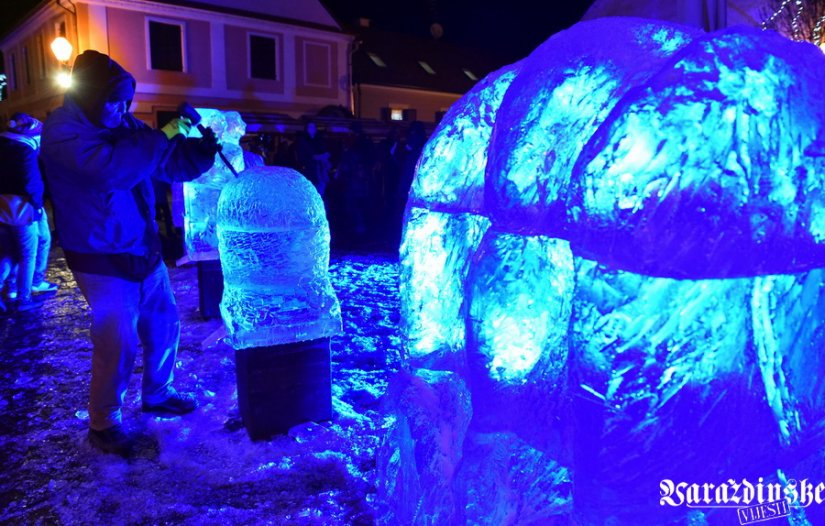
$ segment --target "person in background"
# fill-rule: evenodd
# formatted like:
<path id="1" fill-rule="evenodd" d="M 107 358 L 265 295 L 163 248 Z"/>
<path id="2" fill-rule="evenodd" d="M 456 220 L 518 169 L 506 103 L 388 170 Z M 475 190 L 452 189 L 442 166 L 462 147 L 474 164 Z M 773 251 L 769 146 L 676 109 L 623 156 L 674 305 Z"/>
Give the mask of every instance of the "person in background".
<path id="1" fill-rule="evenodd" d="M 394 228 L 392 244 L 396 247 L 400 245 L 403 226 L 403 218 L 409 194 L 414 177 L 417 164 L 427 140 L 426 129 L 421 121 L 413 121 L 408 129 L 405 144 L 403 150 L 403 159 L 400 164 L 399 183 L 397 189 L 393 222 Z"/>
<path id="2" fill-rule="evenodd" d="M 318 133 L 316 122 L 308 121 L 305 126 L 305 130 L 298 138 L 296 147 L 298 169 L 315 187 L 323 198 L 331 169 L 330 153 L 326 146 L 323 137 Z"/>
<path id="3" fill-rule="evenodd" d="M 4 220 L 4 204 L 2 196 L 0 196 L 0 282 L 7 280 L 15 267 L 16 247 L 16 241 L 11 230 Z M 4 300 L 4 298 L 0 297 L 0 316 L 8 314 L 10 308 Z"/>
<path id="4" fill-rule="evenodd" d="M 265 161 L 263 156 L 259 153 L 244 149 L 242 154 L 244 163 L 244 169 L 249 169 L 258 166 L 265 166 Z"/>
<path id="5" fill-rule="evenodd" d="M 349 245 L 363 246 L 369 231 L 375 226 L 371 224 L 373 217 L 372 211 L 376 207 L 372 193 L 374 158 L 374 146 L 372 140 L 363 130 L 362 125 L 358 122 L 354 122 L 350 128 L 352 133 L 349 143 L 341 158 L 337 171 L 337 177 L 342 179 L 344 191 L 344 205 L 345 221 L 348 226 L 345 230 L 347 239 Z"/>
<path id="6" fill-rule="evenodd" d="M 0 189 L 1 208 L 0 221 L 3 225 L 5 246 L 15 248 L 6 251 L 0 266 L 0 282 L 5 282 L 6 292 L 11 308 L 21 312 L 41 305 L 43 301 L 32 297 L 32 292 L 49 292 L 57 290 L 57 285 L 45 280 L 51 241 L 50 228 L 43 204 L 44 185 L 37 159 L 43 123 L 33 117 L 23 113 L 15 113 L 10 120 L 8 130 L 0 134 Z M 1 304 L 0 311 L 6 311 L 6 305 Z"/>
<path id="7" fill-rule="evenodd" d="M 401 142 L 397 127 L 393 126 L 389 130 L 386 138 L 377 145 L 377 155 L 376 168 L 379 184 L 380 217 L 379 221 L 381 238 L 386 243 L 391 243 L 394 233 L 395 209 L 404 148 Z"/>
<path id="8" fill-rule="evenodd" d="M 188 181 L 196 178 L 212 166 L 220 144 L 212 132 L 199 139 L 186 139 L 191 123 L 181 117 L 172 120 L 160 130 L 152 130 L 128 111 L 137 86 L 134 77 L 108 56 L 89 49 L 77 57 L 72 72 L 72 88 L 66 93 L 63 105 L 48 117 L 43 128 L 41 159 L 54 206 L 57 230 L 67 263 L 92 311 L 91 337 L 93 345 L 88 441 L 101 451 L 131 457 L 137 443 L 146 440 L 123 428 L 121 409 L 140 342 L 143 356 L 142 411 L 170 415 L 187 414 L 199 406 L 194 395 L 176 392 L 172 384 L 180 331 L 178 312 L 166 268 L 162 260 L 157 226 L 154 220 L 154 195 L 151 180 Z"/>

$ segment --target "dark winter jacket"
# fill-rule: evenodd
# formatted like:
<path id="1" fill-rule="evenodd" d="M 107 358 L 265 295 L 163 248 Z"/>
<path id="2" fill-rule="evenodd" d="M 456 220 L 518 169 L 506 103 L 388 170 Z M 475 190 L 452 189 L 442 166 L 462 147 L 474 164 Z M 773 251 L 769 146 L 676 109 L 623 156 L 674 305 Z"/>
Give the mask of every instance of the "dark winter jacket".
<path id="1" fill-rule="evenodd" d="M 212 166 L 214 155 L 201 152 L 195 139 L 185 139 L 180 135 L 169 141 L 162 131 L 151 129 L 130 114 L 125 114 L 121 126 L 115 129 L 100 127 L 89 121 L 82 108 L 67 96 L 64 105 L 49 116 L 45 123 L 42 136 L 41 158 L 45 175 L 55 207 L 55 222 L 62 246 L 66 252 L 85 254 L 128 254 L 145 257 L 157 242 L 157 227 L 154 221 L 154 197 L 151 178 L 169 182 L 192 180 Z M 94 268 L 72 268 L 87 272 L 95 272 Z M 67 254 L 68 266 L 73 267 L 73 259 Z M 96 273 L 109 274 L 105 268 Z"/>
<path id="2" fill-rule="evenodd" d="M 160 262 L 160 244 L 154 217 L 155 202 L 151 178 L 168 182 L 193 180 L 213 165 L 214 151 L 203 152 L 197 140 L 177 135 L 171 140 L 161 131 L 151 129 L 129 113 L 124 114 L 116 128 L 104 123 L 102 112 L 106 103 L 132 103 L 136 80 L 110 56 L 89 49 L 76 58 L 72 72 L 73 86 L 65 96 L 64 104 L 47 118 L 42 131 L 41 162 L 55 209 L 55 223 L 68 265 L 73 271 L 116 276 L 141 282 Z"/>
<path id="3" fill-rule="evenodd" d="M 25 197 L 37 210 L 43 207 L 43 201 L 44 185 L 38 164 L 37 143 L 34 138 L 10 132 L 0 133 L 0 194 L 11 194 Z"/>

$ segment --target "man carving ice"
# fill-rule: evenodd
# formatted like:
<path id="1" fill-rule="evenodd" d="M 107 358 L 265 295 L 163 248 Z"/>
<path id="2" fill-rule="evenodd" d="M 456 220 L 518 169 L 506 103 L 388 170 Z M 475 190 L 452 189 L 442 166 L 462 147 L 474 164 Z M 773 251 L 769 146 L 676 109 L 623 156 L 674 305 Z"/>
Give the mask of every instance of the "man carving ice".
<path id="1" fill-rule="evenodd" d="M 42 161 L 55 208 L 55 222 L 68 265 L 92 311 L 91 336 L 93 347 L 88 436 L 91 444 L 102 451 L 128 457 L 133 451 L 135 440 L 121 425 L 121 410 L 139 342 L 143 348 L 142 410 L 177 415 L 193 411 L 198 406 L 195 396 L 179 393 L 171 386 L 180 332 L 178 314 L 166 267 L 162 261 L 157 227 L 154 221 L 154 199 L 151 180 L 191 181 L 212 166 L 218 146 L 214 133 L 201 140 L 185 138 L 190 123 L 176 118 L 161 131 L 151 129 L 128 112 L 136 88 L 135 78 L 107 55 L 90 50 L 78 55 L 72 71 L 72 87 L 66 94 L 64 104 L 47 118 L 42 135 Z"/>

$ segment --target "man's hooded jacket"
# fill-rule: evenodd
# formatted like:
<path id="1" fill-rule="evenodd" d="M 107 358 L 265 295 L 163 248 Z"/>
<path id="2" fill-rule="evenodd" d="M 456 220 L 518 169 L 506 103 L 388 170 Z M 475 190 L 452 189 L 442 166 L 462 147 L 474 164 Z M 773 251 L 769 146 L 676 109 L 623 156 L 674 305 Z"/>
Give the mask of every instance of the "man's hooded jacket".
<path id="1" fill-rule="evenodd" d="M 72 73 L 73 86 L 64 98 L 64 104 L 47 118 L 42 134 L 41 157 L 45 175 L 54 203 L 56 228 L 70 268 L 75 271 L 117 276 L 137 280 L 159 262 L 159 241 L 154 217 L 155 203 L 151 179 L 156 178 L 167 182 L 192 180 L 212 166 L 215 152 L 202 151 L 195 139 L 185 139 L 179 135 L 170 140 L 163 132 L 151 129 L 127 112 L 118 128 L 108 129 L 100 124 L 105 102 L 132 101 L 135 88 L 135 78 L 107 55 L 88 50 L 77 57 Z M 137 264 L 138 276 L 130 271 Z"/>

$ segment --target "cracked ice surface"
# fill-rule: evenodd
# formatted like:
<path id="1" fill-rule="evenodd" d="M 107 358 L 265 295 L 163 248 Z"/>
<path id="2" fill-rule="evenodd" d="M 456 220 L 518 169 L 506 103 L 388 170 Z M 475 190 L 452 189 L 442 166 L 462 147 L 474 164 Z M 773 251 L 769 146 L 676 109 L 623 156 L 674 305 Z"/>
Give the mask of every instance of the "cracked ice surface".
<path id="1" fill-rule="evenodd" d="M 568 209 L 571 240 L 582 254 L 609 265 L 646 274 L 686 278 L 724 277 L 796 272 L 822 266 L 825 256 L 821 222 L 823 162 L 818 141 L 823 135 L 825 88 L 822 81 L 822 53 L 812 46 L 791 43 L 773 34 L 745 28 L 700 38 L 657 72 L 648 82 L 625 96 L 579 157 Z"/>
<path id="2" fill-rule="evenodd" d="M 660 480 L 719 484 L 729 479 L 773 482 L 806 478 L 819 483 L 825 470 L 825 363 L 825 246 L 822 190 L 825 185 L 825 59 L 819 49 L 746 27 L 705 34 L 670 24 L 634 19 L 603 19 L 582 23 L 552 37 L 527 58 L 484 79 L 449 111 L 426 147 L 412 187 L 401 255 L 402 326 L 408 371 L 391 384 L 394 442 L 381 458 L 384 496 L 391 505 L 380 515 L 383 523 L 519 525 L 576 523 L 581 526 L 712 525 L 736 522 L 734 510 L 672 508 L 658 504 Z M 814 505 L 778 522 L 797 525 L 825 523 L 825 506 Z M 611 35 L 609 46 L 593 35 Z"/>
<path id="3" fill-rule="evenodd" d="M 608 117 L 619 100 L 636 85 L 647 81 L 674 53 L 694 36 L 695 30 L 647 22 L 618 23 L 614 20 L 602 19 L 589 23 L 587 29 L 592 35 L 609 34 L 611 43 L 608 47 L 601 38 L 583 38 L 582 30 L 573 29 L 556 35 L 523 60 L 518 74 L 503 97 L 498 114 L 506 121 L 495 128 L 496 132 L 489 146 L 489 165 L 486 170 L 488 190 L 487 209 L 501 227 L 514 232 L 553 234 L 562 238 L 565 198 L 578 154 Z"/>
<path id="4" fill-rule="evenodd" d="M 217 205 L 217 233 L 225 286 L 220 306 L 233 346 L 237 349 L 269 346 L 331 337 L 341 332 L 340 305 L 330 282 L 328 271 L 330 235 L 323 202 L 312 184 L 298 172 L 289 168 L 259 166 L 247 170 L 224 186 Z"/>

